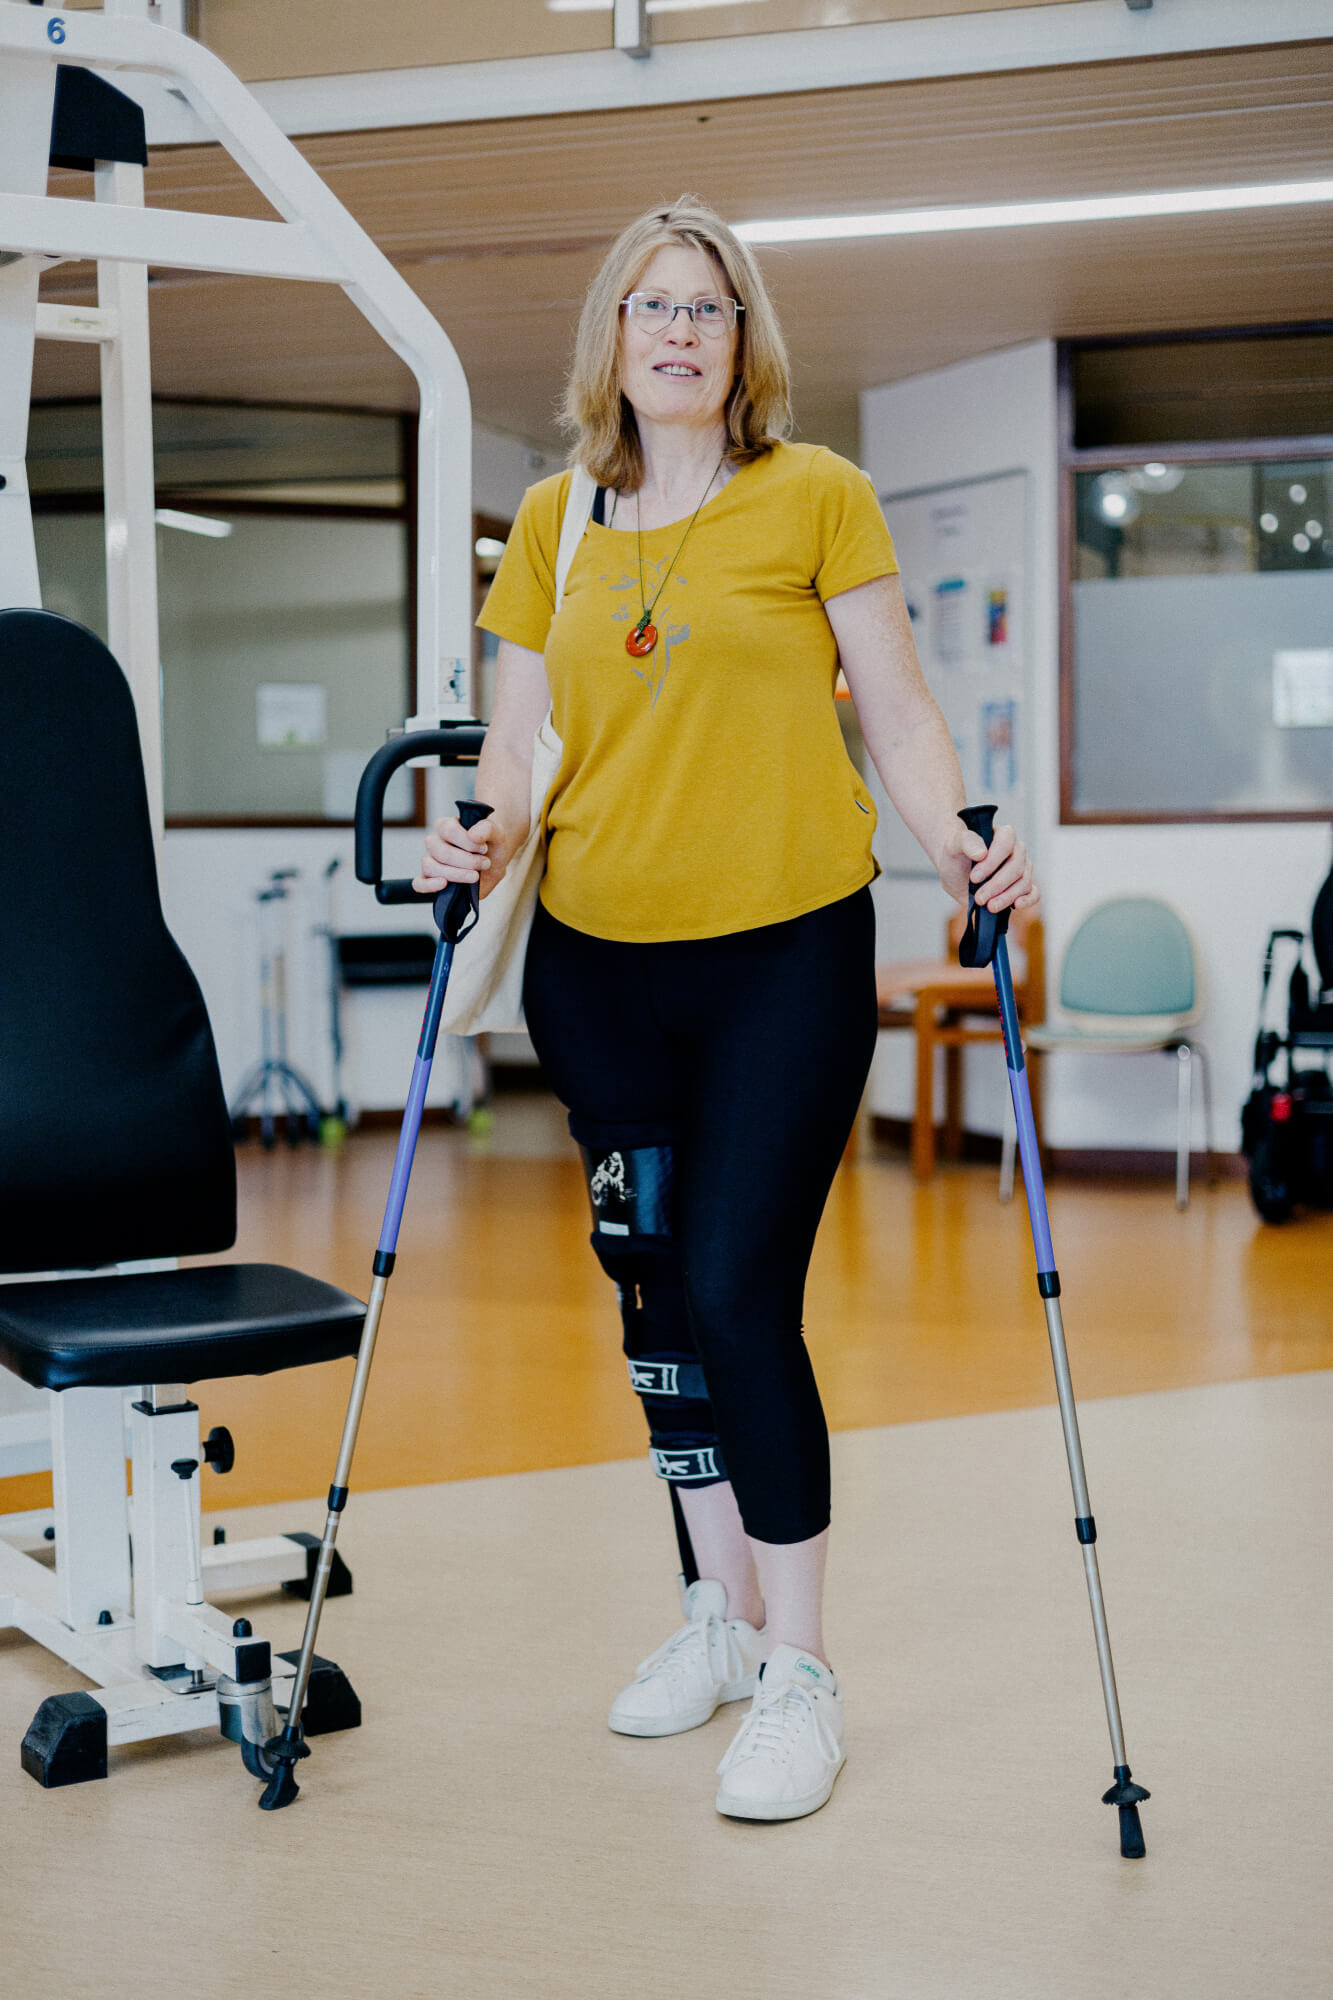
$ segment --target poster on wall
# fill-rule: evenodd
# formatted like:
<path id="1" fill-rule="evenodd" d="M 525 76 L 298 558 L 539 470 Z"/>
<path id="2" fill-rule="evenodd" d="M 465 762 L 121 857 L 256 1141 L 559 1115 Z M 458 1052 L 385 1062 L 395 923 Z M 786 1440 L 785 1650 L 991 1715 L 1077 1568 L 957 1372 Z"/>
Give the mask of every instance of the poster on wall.
<path id="1" fill-rule="evenodd" d="M 973 802 L 995 801 L 1005 818 L 1021 825 L 1026 815 L 1024 788 L 1028 757 L 1023 737 L 1029 689 L 1024 627 L 1026 608 L 1026 473 L 1019 471 L 900 493 L 880 494 L 881 504 L 894 541 L 917 648 L 927 683 L 943 712 L 959 754 L 968 795 Z M 918 845 L 891 810 L 882 812 L 874 850 L 885 875 L 928 878 L 933 872 Z"/>
<path id="2" fill-rule="evenodd" d="M 982 747 L 981 792 L 998 803 L 1018 789 L 1017 737 L 1017 703 L 1012 697 L 1001 700 L 984 701 L 980 704 L 979 737 Z"/>
<path id="3" fill-rule="evenodd" d="M 1012 577 L 993 577 L 984 584 L 981 594 L 983 625 L 982 647 L 987 665 L 993 667 L 1007 665 L 1012 655 L 1014 622 L 1015 592 Z"/>
<path id="4" fill-rule="evenodd" d="M 941 666 L 956 666 L 964 661 L 968 652 L 966 614 L 968 592 L 966 579 L 960 576 L 952 576 L 936 582 L 932 591 L 932 644 L 934 661 Z"/>

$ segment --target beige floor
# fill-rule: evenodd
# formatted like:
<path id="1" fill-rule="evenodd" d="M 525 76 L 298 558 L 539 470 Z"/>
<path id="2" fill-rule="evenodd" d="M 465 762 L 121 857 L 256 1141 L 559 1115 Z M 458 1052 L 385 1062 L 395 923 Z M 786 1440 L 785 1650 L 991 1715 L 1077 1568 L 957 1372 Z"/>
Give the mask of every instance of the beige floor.
<path id="1" fill-rule="evenodd" d="M 317 1741 L 296 1808 L 268 1819 L 232 1747 L 210 1737 L 120 1753 L 110 1782 L 46 1795 L 0 1760 L 5 1907 L 0 1986 L 25 2000 L 175 2000 L 184 1990 L 301 2000 L 630 2000 L 749 1994 L 765 2000 L 1326 2000 L 1330 1990 L 1330 1514 L 1327 1502 L 1333 1374 L 1312 1372 L 1086 1403 L 1084 1429 L 1133 1767 L 1151 1789 L 1146 1862 L 1119 1860 L 1112 1812 L 1098 1803 L 1110 1766 L 1056 1414 L 1044 1407 L 861 1430 L 835 1437 L 837 1536 L 830 1582 L 831 1643 L 848 1691 L 852 1755 L 829 1809 L 797 1826 L 745 1827 L 714 1816 L 712 1768 L 730 1736 L 729 1714 L 683 1739 L 636 1743 L 609 1735 L 602 1711 L 619 1678 L 673 1623 L 667 1507 L 640 1459 L 356 1496 L 344 1532 L 358 1590 L 329 1607 L 321 1647 L 348 1667 L 367 1707 L 361 1732 Z M 36 1702 L 71 1679 L 35 1647 L 0 1636 L 0 1739 L 13 1746 Z M 230 1526 L 318 1526 L 318 1508 L 289 1502 L 228 1517 Z M 300 1607 L 256 1599 L 257 1629 L 294 1644 Z"/>

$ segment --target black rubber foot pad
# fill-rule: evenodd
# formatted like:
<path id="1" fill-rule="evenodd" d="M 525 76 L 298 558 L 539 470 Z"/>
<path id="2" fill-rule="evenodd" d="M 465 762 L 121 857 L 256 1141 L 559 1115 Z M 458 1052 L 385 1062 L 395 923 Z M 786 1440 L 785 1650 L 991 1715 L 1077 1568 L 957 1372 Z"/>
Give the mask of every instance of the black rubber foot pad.
<path id="1" fill-rule="evenodd" d="M 258 1801 L 260 1808 L 266 1811 L 280 1810 L 294 1802 L 298 1796 L 300 1788 L 295 1778 L 293 1767 L 285 1761 L 276 1767 L 265 1790 Z"/>
<path id="2" fill-rule="evenodd" d="M 304 1578 L 285 1581 L 282 1586 L 283 1592 L 308 1602 L 311 1596 L 320 1545 L 320 1538 L 306 1532 L 296 1531 L 285 1536 L 306 1550 L 306 1573 Z M 351 1594 L 353 1589 L 353 1575 L 335 1548 L 325 1600 Z"/>
<path id="3" fill-rule="evenodd" d="M 44 1788 L 55 1788 L 108 1777 L 106 1710 L 89 1694 L 80 1692 L 48 1698 L 41 1704 L 24 1738 L 21 1750 L 21 1767 Z"/>
<path id="4" fill-rule="evenodd" d="M 311 1736 L 360 1727 L 362 1719 L 361 1703 L 346 1675 L 334 1662 L 314 1655 L 305 1708 L 301 1721 L 304 1735 Z M 299 1648 L 277 1656 L 295 1667 L 299 1660 Z"/>
<path id="5" fill-rule="evenodd" d="M 1136 1805 L 1119 1807 L 1120 1837 L 1120 1851 L 1123 1858 L 1146 1858 L 1146 1845 L 1142 1829 L 1140 1814 Z"/>

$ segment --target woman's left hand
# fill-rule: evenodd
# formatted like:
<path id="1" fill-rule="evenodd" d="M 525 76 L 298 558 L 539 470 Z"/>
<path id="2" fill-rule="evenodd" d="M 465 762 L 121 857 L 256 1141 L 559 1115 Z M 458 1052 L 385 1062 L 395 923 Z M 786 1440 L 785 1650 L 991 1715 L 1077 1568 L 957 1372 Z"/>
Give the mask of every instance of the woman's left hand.
<path id="1" fill-rule="evenodd" d="M 1034 881 L 1029 853 L 1011 825 L 996 826 L 989 850 L 982 839 L 959 821 L 946 837 L 946 847 L 939 863 L 940 878 L 949 896 L 966 908 L 969 882 L 975 890 L 978 905 L 995 911 L 1011 908 L 1034 911 L 1040 903 L 1040 892 Z"/>

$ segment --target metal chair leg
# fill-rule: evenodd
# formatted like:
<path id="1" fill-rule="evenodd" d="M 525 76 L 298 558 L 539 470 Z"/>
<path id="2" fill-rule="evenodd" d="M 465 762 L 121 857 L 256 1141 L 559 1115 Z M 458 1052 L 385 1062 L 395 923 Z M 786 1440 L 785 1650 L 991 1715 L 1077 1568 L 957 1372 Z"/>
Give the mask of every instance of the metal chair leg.
<path id="1" fill-rule="evenodd" d="M 1182 1211 L 1188 1206 L 1191 1126 L 1191 1090 L 1192 1050 L 1190 1043 L 1183 1042 L 1176 1047 L 1178 1066 L 1177 1091 L 1177 1132 L 1176 1205 Z"/>
<path id="2" fill-rule="evenodd" d="M 1216 1186 L 1211 1093 L 1208 1061 L 1205 1049 L 1200 1044 L 1192 1044 L 1193 1054 L 1198 1063 L 1201 1094 L 1203 1103 L 1206 1171 L 1206 1183 L 1210 1190 Z"/>

